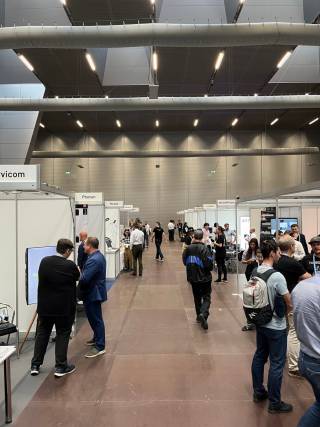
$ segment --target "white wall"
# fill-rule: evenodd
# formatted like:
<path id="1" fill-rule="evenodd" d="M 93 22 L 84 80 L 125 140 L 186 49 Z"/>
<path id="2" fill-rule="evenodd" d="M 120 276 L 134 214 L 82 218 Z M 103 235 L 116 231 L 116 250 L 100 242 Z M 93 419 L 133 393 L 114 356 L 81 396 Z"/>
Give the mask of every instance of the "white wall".
<path id="1" fill-rule="evenodd" d="M 115 208 L 105 208 L 105 219 L 109 218 L 109 220 L 105 222 L 105 237 L 107 237 L 111 239 L 112 243 L 112 247 L 117 249 L 120 248 L 120 210 Z"/>
<path id="2" fill-rule="evenodd" d="M 302 212 L 301 229 L 302 233 L 306 235 L 307 243 L 311 238 L 320 234 L 320 208 L 316 207 L 304 207 L 302 208 Z"/>

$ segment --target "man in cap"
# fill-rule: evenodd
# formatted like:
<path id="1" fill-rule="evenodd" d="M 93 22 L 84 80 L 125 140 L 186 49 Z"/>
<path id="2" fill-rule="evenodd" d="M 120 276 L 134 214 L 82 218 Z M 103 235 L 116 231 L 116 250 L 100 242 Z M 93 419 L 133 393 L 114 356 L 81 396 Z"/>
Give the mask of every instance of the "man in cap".
<path id="1" fill-rule="evenodd" d="M 304 257 L 301 261 L 301 262 L 306 270 L 306 271 L 312 275 L 320 275 L 320 236 L 316 236 L 311 239 L 309 243 L 310 244 L 312 249 L 312 253 L 309 254 Z"/>

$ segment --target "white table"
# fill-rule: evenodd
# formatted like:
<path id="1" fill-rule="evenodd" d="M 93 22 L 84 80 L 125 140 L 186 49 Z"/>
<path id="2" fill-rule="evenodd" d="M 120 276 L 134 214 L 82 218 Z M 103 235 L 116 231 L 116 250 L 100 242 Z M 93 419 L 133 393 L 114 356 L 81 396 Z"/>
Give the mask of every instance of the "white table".
<path id="1" fill-rule="evenodd" d="M 10 361 L 10 357 L 15 353 L 16 349 L 14 346 L 0 346 L 0 364 L 4 363 L 4 376 L 5 398 L 5 407 L 6 423 L 12 423 L 12 407 L 11 384 L 11 380 Z"/>

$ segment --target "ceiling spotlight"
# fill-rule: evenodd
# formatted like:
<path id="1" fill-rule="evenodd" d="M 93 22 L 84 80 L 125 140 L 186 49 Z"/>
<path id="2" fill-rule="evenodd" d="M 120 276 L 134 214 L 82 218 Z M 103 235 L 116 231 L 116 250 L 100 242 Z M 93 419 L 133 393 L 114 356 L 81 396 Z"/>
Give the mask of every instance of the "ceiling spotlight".
<path id="1" fill-rule="evenodd" d="M 157 71 L 158 69 L 158 56 L 157 52 L 153 52 L 152 57 L 152 66 L 154 71 Z"/>
<path id="2" fill-rule="evenodd" d="M 110 97 L 107 95 L 105 95 L 105 98 L 108 99 Z"/>
<path id="3" fill-rule="evenodd" d="M 66 176 L 67 175 L 71 175 L 71 171 L 65 171 Z"/>
<path id="4" fill-rule="evenodd" d="M 208 97 L 208 94 L 205 94 L 204 97 Z"/>
<path id="5" fill-rule="evenodd" d="M 120 120 L 117 119 L 116 122 L 117 127 L 120 128 L 121 128 L 122 125 L 121 124 Z"/>
<path id="6" fill-rule="evenodd" d="M 258 95 L 258 93 L 254 93 L 254 96 L 257 97 Z"/>
<path id="7" fill-rule="evenodd" d="M 315 123 L 319 120 L 319 117 L 317 117 L 308 123 L 310 124 L 308 125 L 311 125 Z"/>
<path id="8" fill-rule="evenodd" d="M 241 4 L 244 4 L 246 0 L 239 0 L 240 5 Z"/>
<path id="9" fill-rule="evenodd" d="M 291 55 L 292 53 L 291 51 L 287 51 L 285 54 L 278 63 L 277 66 L 278 69 L 280 69 L 285 63 Z"/>
<path id="10" fill-rule="evenodd" d="M 233 127 L 238 123 L 239 119 L 237 118 L 236 118 L 232 121 L 231 126 Z"/>
<path id="11" fill-rule="evenodd" d="M 60 0 L 61 3 L 65 6 L 66 6 L 66 0 Z"/>
<path id="12" fill-rule="evenodd" d="M 155 126 L 158 127 L 159 127 L 160 123 L 159 124 L 159 120 L 156 120 L 155 122 Z"/>
<path id="13" fill-rule="evenodd" d="M 220 67 L 222 63 L 224 56 L 224 51 L 221 51 L 218 55 L 215 65 L 215 69 L 216 71 L 219 70 Z"/>
<path id="14" fill-rule="evenodd" d="M 275 118 L 270 124 L 272 126 L 278 122 L 279 120 L 279 118 Z"/>
<path id="15" fill-rule="evenodd" d="M 38 125 L 42 128 L 45 128 L 45 125 L 42 123 L 41 123 Z"/>
<path id="16" fill-rule="evenodd" d="M 95 71 L 96 69 L 96 67 L 92 57 L 90 53 L 87 52 L 85 55 L 88 63 L 92 71 Z"/>
<path id="17" fill-rule="evenodd" d="M 32 65 L 27 59 L 24 55 L 21 54 L 17 56 L 19 57 L 19 58 L 28 69 L 33 72 L 34 71 L 34 67 Z"/>
<path id="18" fill-rule="evenodd" d="M 195 127 L 197 127 L 199 123 L 199 119 L 195 119 L 193 125 Z"/>
<path id="19" fill-rule="evenodd" d="M 306 96 L 310 94 L 309 93 L 305 93 Z"/>
<path id="20" fill-rule="evenodd" d="M 55 99 L 59 99 L 59 96 L 57 95 L 56 94 Z"/>
<path id="21" fill-rule="evenodd" d="M 81 128 L 83 128 L 83 125 L 81 121 L 80 120 L 76 120 L 76 124 Z"/>

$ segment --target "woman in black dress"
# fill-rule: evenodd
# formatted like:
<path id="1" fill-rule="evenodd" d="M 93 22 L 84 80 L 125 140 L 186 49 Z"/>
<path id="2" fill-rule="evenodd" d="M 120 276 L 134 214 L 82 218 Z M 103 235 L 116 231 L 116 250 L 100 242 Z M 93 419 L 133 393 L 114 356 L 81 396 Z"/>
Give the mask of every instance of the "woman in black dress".
<path id="1" fill-rule="evenodd" d="M 225 264 L 226 254 L 226 239 L 224 233 L 224 229 L 220 226 L 218 226 L 216 230 L 216 238 L 214 244 L 215 249 L 216 253 L 216 262 L 218 270 L 218 279 L 214 281 L 219 284 L 222 280 L 225 284 L 226 283 L 228 282 L 227 277 L 227 269 Z M 223 280 L 222 277 L 222 273 L 223 275 Z"/>

